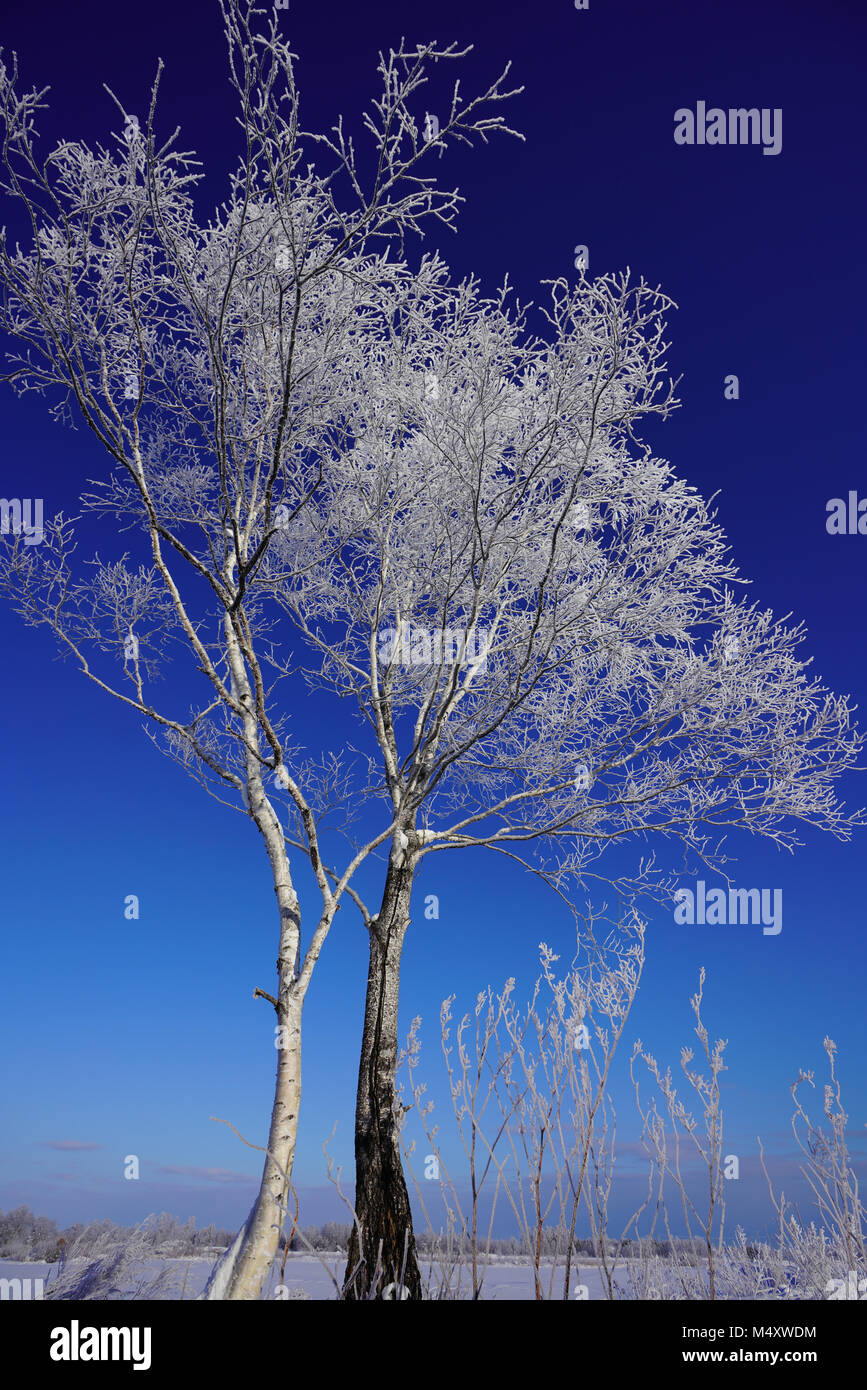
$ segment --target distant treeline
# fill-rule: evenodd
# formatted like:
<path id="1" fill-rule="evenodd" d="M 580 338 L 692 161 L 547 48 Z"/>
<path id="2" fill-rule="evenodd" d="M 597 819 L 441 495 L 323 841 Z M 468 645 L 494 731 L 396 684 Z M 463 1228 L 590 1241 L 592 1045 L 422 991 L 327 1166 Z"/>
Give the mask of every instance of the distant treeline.
<path id="1" fill-rule="evenodd" d="M 0 1210 L 0 1258 L 19 1261 L 45 1261 L 54 1263 L 66 1252 L 74 1250 L 75 1256 L 86 1256 L 114 1241 L 124 1245 L 138 1230 L 138 1239 L 151 1247 L 156 1255 L 173 1256 L 203 1254 L 224 1248 L 234 1239 L 235 1232 L 209 1225 L 198 1230 L 192 1217 L 184 1224 L 166 1212 L 138 1227 L 124 1227 L 107 1220 L 86 1224 L 81 1222 L 60 1230 L 53 1219 L 35 1216 L 26 1205 L 4 1213 Z"/>
<path id="2" fill-rule="evenodd" d="M 166 1212 L 135 1227 L 125 1227 L 106 1220 L 89 1224 L 79 1223 L 60 1230 L 53 1219 L 35 1216 L 28 1207 L 22 1206 L 6 1213 L 0 1212 L 0 1257 L 7 1260 L 56 1262 L 63 1254 L 72 1253 L 78 1258 L 105 1251 L 107 1245 L 125 1245 L 136 1232 L 138 1240 L 163 1257 L 200 1256 L 204 1258 L 228 1246 L 237 1233 L 210 1225 L 197 1229 L 192 1217 L 185 1224 Z M 320 1226 L 300 1227 L 288 1243 L 291 1251 L 347 1252 L 351 1225 L 332 1221 Z M 686 1254 L 691 1250 L 690 1241 L 647 1238 L 640 1242 L 625 1240 L 619 1247 L 620 1256 Z M 442 1254 L 448 1249 L 467 1256 L 472 1251 L 469 1236 L 435 1236 L 429 1231 L 417 1233 L 419 1255 Z M 519 1238 L 490 1239 L 490 1253 L 502 1256 L 524 1257 L 529 1253 Z M 545 1257 L 564 1252 L 556 1231 L 543 1231 L 541 1252 Z M 573 1242 L 573 1253 L 591 1257 L 599 1253 L 598 1243 L 591 1239 L 577 1237 Z M 608 1238 L 605 1249 L 612 1255 L 618 1254 L 618 1243 Z"/>
<path id="3" fill-rule="evenodd" d="M 347 1224 L 329 1222 L 320 1227 L 303 1227 L 290 1240 L 290 1251 L 347 1251 L 351 1226 Z M 645 1238 L 640 1242 L 627 1240 L 619 1242 L 606 1237 L 605 1248 L 609 1255 L 633 1256 L 651 1254 L 665 1257 L 675 1253 L 687 1255 L 693 1251 L 689 1240 Z M 471 1254 L 472 1244 L 469 1235 L 435 1235 L 428 1230 L 416 1234 L 417 1249 L 421 1256 L 441 1255 L 448 1249 L 465 1256 Z M 480 1240 L 480 1249 L 489 1248 L 490 1253 L 502 1256 L 528 1257 L 529 1251 L 519 1237 Z M 564 1253 L 563 1236 L 554 1230 L 546 1230 L 542 1232 L 541 1254 L 548 1257 Z M 595 1256 L 600 1254 L 599 1243 L 590 1238 L 573 1239 L 573 1252 L 578 1255 Z"/>

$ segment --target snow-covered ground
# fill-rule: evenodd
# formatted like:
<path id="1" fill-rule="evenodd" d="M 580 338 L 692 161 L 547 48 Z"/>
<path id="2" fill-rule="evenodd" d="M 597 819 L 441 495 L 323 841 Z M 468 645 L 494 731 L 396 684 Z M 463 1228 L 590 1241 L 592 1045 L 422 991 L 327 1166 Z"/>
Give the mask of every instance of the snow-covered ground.
<path id="1" fill-rule="evenodd" d="M 305 1294 L 314 1300 L 335 1299 L 335 1287 L 328 1271 L 340 1283 L 345 1267 L 345 1256 L 338 1254 L 322 1254 L 321 1258 L 305 1253 L 289 1253 L 282 1283 L 287 1292 L 278 1297 L 297 1298 Z M 195 1299 L 204 1286 L 213 1261 L 194 1258 L 180 1258 L 171 1260 L 151 1259 L 138 1266 L 137 1275 L 142 1287 L 164 1270 L 170 1276 L 162 1298 Z M 517 1261 L 492 1258 L 485 1275 L 482 1296 L 484 1300 L 531 1300 L 535 1297 L 532 1268 Z M 56 1276 L 57 1267 L 44 1263 L 24 1263 L 0 1260 L 0 1280 L 44 1280 L 47 1288 Z M 590 1300 L 603 1298 L 603 1275 L 594 1263 L 583 1262 L 572 1272 L 571 1285 L 573 1292 L 579 1283 L 586 1288 Z M 554 1298 L 562 1298 L 563 1271 L 561 1267 L 554 1276 Z M 460 1288 L 464 1297 L 471 1297 L 471 1275 L 465 1268 Z M 550 1263 L 543 1267 L 543 1292 L 547 1299 L 551 1270 Z M 18 1288 L 0 1285 L 0 1298 L 18 1297 Z M 279 1266 L 271 1282 L 270 1296 L 277 1297 Z M 430 1266 L 422 1262 L 423 1276 L 430 1277 Z M 621 1264 L 617 1277 L 623 1279 L 625 1268 Z M 38 1287 L 31 1282 L 31 1298 Z M 26 1285 L 20 1291 L 26 1296 Z"/>

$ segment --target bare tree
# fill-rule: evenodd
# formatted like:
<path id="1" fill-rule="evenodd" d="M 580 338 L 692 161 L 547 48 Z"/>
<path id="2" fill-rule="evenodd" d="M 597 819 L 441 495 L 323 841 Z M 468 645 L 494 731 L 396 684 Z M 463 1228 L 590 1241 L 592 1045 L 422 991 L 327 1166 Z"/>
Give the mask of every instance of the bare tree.
<path id="1" fill-rule="evenodd" d="M 392 248 L 432 216 L 451 226 L 461 198 L 441 188 L 419 166 L 430 153 L 508 127 L 494 108 L 507 96 L 502 77 L 477 98 L 463 102 L 457 89 L 435 128 L 423 125 L 418 95 L 433 64 L 463 56 L 454 46 L 404 46 L 380 57 L 381 95 L 363 119 L 373 158 L 359 158 L 341 119 L 327 137 L 301 131 L 291 48 L 246 0 L 221 0 L 242 149 L 226 200 L 203 222 L 197 211 L 198 162 L 156 131 L 160 67 L 145 118 L 130 114 L 115 97 L 125 127 L 108 148 L 65 142 L 41 159 L 35 126 L 45 93 L 19 89 L 17 60 L 0 68 L 4 191 L 27 229 L 27 250 L 0 234 L 1 324 L 21 346 L 4 378 L 17 390 L 49 394 L 55 418 L 86 423 L 114 465 L 82 501 L 134 532 L 142 551 L 137 569 L 125 556 L 80 566 L 72 520 L 55 517 L 36 547 L 3 538 L 0 579 L 27 623 L 48 625 L 88 679 L 138 713 L 168 753 L 215 795 L 251 820 L 262 837 L 279 909 L 276 992 L 255 991 L 276 1009 L 278 1057 L 275 1095 L 260 1191 L 243 1230 L 212 1276 L 208 1297 L 258 1298 L 274 1255 L 286 1213 L 301 1093 L 301 1017 L 310 978 L 335 913 L 351 889 L 352 874 L 369 851 L 392 834 L 388 826 L 335 872 L 324 864 L 318 824 L 342 775 L 336 758 L 319 769 L 288 740 L 280 682 L 293 674 L 292 651 L 277 647 L 261 575 L 271 546 L 314 504 L 332 458 L 350 447 L 360 388 L 358 345 L 381 298 L 400 297 L 415 278 L 424 297 L 441 293 L 443 270 L 427 260 L 416 276 L 392 257 Z M 152 681 L 170 654 L 183 653 L 206 692 L 186 714 L 171 691 L 158 706 Z M 313 868 L 320 897 L 305 954 L 301 948 L 301 910 L 290 861 L 290 844 L 297 840 Z M 289 837 L 275 802 L 274 783 L 290 805 L 297 832 Z M 309 163 L 309 146 L 320 149 L 322 168 Z"/>
<path id="2" fill-rule="evenodd" d="M 855 763 L 863 742 L 846 700 L 829 694 L 797 653 L 804 634 L 734 595 L 741 580 L 707 504 L 635 435 L 642 415 L 665 415 L 677 402 L 664 374 L 666 297 L 627 275 L 552 284 L 539 335 L 507 288 L 486 299 L 471 280 L 439 300 L 413 294 L 395 303 L 392 317 L 370 338 L 364 403 L 353 421 L 353 447 L 336 459 L 316 503 L 287 528 L 293 555 L 307 557 L 302 578 L 279 569 L 276 549 L 267 558 L 275 598 L 319 657 L 310 678 L 313 686 L 355 698 L 370 751 L 369 791 L 386 799 L 393 819 L 379 911 L 369 920 L 370 957 L 356 1109 L 356 1227 L 347 1268 L 407 1270 L 406 1289 L 420 1295 L 418 1269 L 405 1252 L 412 1215 L 400 1160 L 394 1079 L 400 963 L 418 867 L 431 855 L 481 847 L 517 860 L 571 904 L 603 877 L 593 866 L 608 845 L 651 835 L 680 842 L 685 861 L 725 870 L 725 832 L 736 826 L 790 848 L 806 822 L 845 838 L 864 818 L 837 803 L 834 782 Z M 670 894 L 672 881 L 647 858 L 617 881 L 618 892 Z"/>

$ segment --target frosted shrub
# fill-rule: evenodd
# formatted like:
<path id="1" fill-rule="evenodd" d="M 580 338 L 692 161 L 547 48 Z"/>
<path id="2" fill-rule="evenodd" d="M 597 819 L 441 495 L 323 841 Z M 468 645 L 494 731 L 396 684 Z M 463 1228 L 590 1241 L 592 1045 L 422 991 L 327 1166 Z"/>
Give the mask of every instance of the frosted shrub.
<path id="1" fill-rule="evenodd" d="M 100 1232 L 94 1241 L 93 1228 L 85 1228 L 72 1243 L 66 1257 L 59 1262 L 56 1275 L 45 1284 L 44 1298 L 75 1301 L 90 1300 L 152 1300 L 178 1296 L 174 1281 L 175 1267 L 154 1258 L 153 1241 L 155 1218 L 149 1217 L 120 1240 L 112 1229 Z"/>

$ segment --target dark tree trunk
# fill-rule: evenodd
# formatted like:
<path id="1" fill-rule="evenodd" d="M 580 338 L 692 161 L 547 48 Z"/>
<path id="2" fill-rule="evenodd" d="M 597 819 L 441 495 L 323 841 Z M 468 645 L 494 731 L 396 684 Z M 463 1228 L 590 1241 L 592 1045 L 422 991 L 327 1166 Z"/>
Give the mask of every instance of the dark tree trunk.
<path id="1" fill-rule="evenodd" d="M 369 932 L 369 969 L 357 1096 L 355 1135 L 356 1184 L 355 1208 L 362 1233 L 354 1226 L 350 1240 L 347 1267 L 347 1280 L 358 1269 L 348 1297 L 357 1298 L 380 1297 L 390 1284 L 396 1286 L 386 1293 L 386 1298 L 422 1298 L 421 1278 L 417 1261 L 410 1203 L 401 1163 L 397 1117 L 395 1075 L 398 1050 L 398 1008 L 400 957 L 407 926 L 414 868 L 389 864 L 380 912 Z"/>

